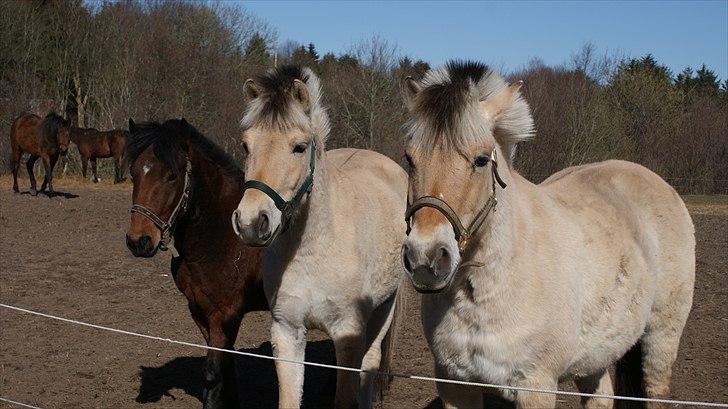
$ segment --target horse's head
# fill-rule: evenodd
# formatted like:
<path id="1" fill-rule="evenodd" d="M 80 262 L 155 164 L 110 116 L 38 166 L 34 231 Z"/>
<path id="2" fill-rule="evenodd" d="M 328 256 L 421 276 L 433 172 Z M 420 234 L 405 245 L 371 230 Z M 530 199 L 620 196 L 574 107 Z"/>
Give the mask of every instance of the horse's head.
<path id="1" fill-rule="evenodd" d="M 129 125 L 130 134 L 127 144 L 127 155 L 133 186 L 132 200 L 133 204 L 130 222 L 126 236 L 127 246 L 135 257 L 151 257 L 156 254 L 157 249 L 167 245 L 177 216 L 181 205 L 186 205 L 186 191 L 189 181 L 189 159 L 187 139 L 193 128 L 184 120 L 169 120 L 161 124 L 154 122 L 135 124 L 130 118 Z"/>
<path id="2" fill-rule="evenodd" d="M 410 118 L 407 124 L 406 158 L 409 165 L 409 178 L 408 235 L 402 249 L 403 264 L 416 289 L 421 292 L 438 292 L 448 287 L 460 265 L 462 256 L 468 249 L 468 244 L 476 239 L 475 235 L 483 232 L 488 223 L 487 218 L 496 203 L 496 191 L 504 187 L 509 178 L 508 169 L 513 151 L 517 142 L 530 136 L 534 129 L 528 106 L 519 94 L 520 82 L 509 85 L 499 76 L 482 64 L 469 62 L 450 62 L 445 67 L 428 72 L 420 82 L 409 77 L 405 84 L 405 97 L 410 113 Z"/>
<path id="3" fill-rule="evenodd" d="M 70 121 L 53 112 L 49 112 L 43 120 L 42 125 L 42 137 L 43 145 L 46 145 L 46 149 L 52 149 L 57 148 L 60 153 L 64 155 L 67 153 L 70 142 Z"/>
<path id="4" fill-rule="evenodd" d="M 245 82 L 245 92 L 249 103 L 244 117 L 241 121 L 243 148 L 246 153 L 245 170 L 246 181 L 244 194 L 232 218 L 233 227 L 240 238 L 249 245 L 262 246 L 270 244 L 281 231 L 285 229 L 301 205 L 305 203 L 310 189 L 317 157 L 324 148 L 323 144 L 329 129 L 328 119 L 320 101 L 321 95 L 319 80 L 310 69 L 293 66 L 284 66 L 269 71 Z"/>

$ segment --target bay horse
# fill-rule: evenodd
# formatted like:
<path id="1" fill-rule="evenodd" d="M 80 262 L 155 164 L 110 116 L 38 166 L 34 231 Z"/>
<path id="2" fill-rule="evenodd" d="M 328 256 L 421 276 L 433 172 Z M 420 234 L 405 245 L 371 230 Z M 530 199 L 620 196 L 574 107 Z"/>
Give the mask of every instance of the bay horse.
<path id="1" fill-rule="evenodd" d="M 71 127 L 69 132 L 71 141 L 78 147 L 81 160 L 83 177 L 87 178 L 87 167 L 90 159 L 94 183 L 99 181 L 97 173 L 97 158 L 113 158 L 114 162 L 115 174 L 114 183 L 120 183 L 126 180 L 125 176 L 125 170 L 124 157 L 128 132 L 124 130 L 118 129 L 106 131 L 101 131 L 91 128 L 85 128 Z"/>
<path id="2" fill-rule="evenodd" d="M 242 183 L 244 175 L 233 159 L 183 120 L 167 120 L 163 123 L 149 122 L 139 124 L 129 121 L 130 134 L 127 149 L 133 186 L 131 217 L 126 238 L 127 247 L 135 257 L 153 257 L 158 250 L 172 249 L 171 273 L 178 288 L 186 297 L 191 315 L 209 346 L 228 349 L 233 349 L 242 318 L 246 312 L 268 310 L 262 284 L 260 251 L 246 246 L 238 240 L 229 223 L 230 216 L 242 196 Z M 210 350 L 207 355 L 204 370 L 205 382 L 203 394 L 203 404 L 206 409 L 236 407 L 236 389 L 234 361 L 231 354 Z"/>
<path id="3" fill-rule="evenodd" d="M 404 278 L 399 258 L 404 222 L 399 215 L 404 212 L 406 173 L 395 162 L 375 152 L 352 149 L 324 151 L 330 123 L 322 102 L 319 79 L 310 69 L 296 66 L 282 66 L 246 81 L 244 88 L 249 103 L 241 123 L 243 130 L 243 149 L 246 153 L 244 194 L 232 217 L 232 225 L 242 241 L 253 246 L 266 246 L 263 261 L 263 284 L 272 314 L 271 341 L 276 358 L 304 360 L 307 330 L 314 328 L 324 331 L 334 342 L 337 365 L 370 370 L 385 370 L 389 367 L 396 319 L 402 308 L 400 284 Z M 381 393 L 390 379 L 338 370 L 335 399 L 336 408 L 371 407 L 375 385 Z M 300 407 L 304 374 L 304 366 L 276 361 L 280 408 Z"/>
<path id="4" fill-rule="evenodd" d="M 42 161 L 45 172 L 44 180 L 41 187 L 41 192 L 45 191 L 47 185 L 49 197 L 54 194 L 53 183 L 53 171 L 59 155 L 65 155 L 70 142 L 69 133 L 69 121 L 54 112 L 50 112 L 43 118 L 33 114 L 27 113 L 18 116 L 12 123 L 10 133 L 11 163 L 13 178 L 13 192 L 19 193 L 17 178 L 22 156 L 25 152 L 31 154 L 26 164 L 28 174 L 30 181 L 30 192 L 33 196 L 37 195 L 36 182 L 33 167 L 39 157 Z"/>
<path id="5" fill-rule="evenodd" d="M 529 107 L 519 92 L 521 82 L 508 84 L 497 74 L 478 62 L 453 61 L 427 73 L 421 81 L 410 78 L 405 81 L 405 98 L 409 111 L 406 146 L 409 176 L 408 236 L 402 248 L 403 263 L 415 289 L 422 293 L 422 321 L 438 377 L 532 388 L 555 390 L 560 380 L 574 379 L 580 392 L 614 394 L 608 368 L 616 363 L 617 395 L 633 388 L 651 399 L 669 396 L 671 367 L 676 358 L 679 341 L 692 304 L 695 269 L 695 237 L 691 218 L 678 193 L 656 174 L 635 163 L 614 160 L 564 169 L 537 186 L 524 178 L 512 167 L 516 144 L 531 137 L 535 130 Z M 484 390 L 475 387 L 438 383 L 438 392 L 446 408 L 482 408 Z M 502 391 L 521 408 L 553 408 L 557 400 L 553 394 Z M 593 398 L 581 400 L 587 408 L 612 408 L 613 400 Z"/>

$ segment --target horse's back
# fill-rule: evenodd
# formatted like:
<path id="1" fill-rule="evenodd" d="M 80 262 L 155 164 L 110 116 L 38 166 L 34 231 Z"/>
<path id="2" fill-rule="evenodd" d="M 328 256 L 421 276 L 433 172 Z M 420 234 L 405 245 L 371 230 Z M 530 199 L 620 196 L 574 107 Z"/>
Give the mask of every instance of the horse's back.
<path id="1" fill-rule="evenodd" d="M 38 131 L 38 126 L 42 120 L 41 118 L 36 115 L 29 113 L 24 113 L 15 118 L 11 126 L 10 136 L 11 144 L 21 148 L 24 151 L 37 155 L 40 153 L 40 143 Z"/>
<path id="2" fill-rule="evenodd" d="M 407 176 L 405 172 L 397 163 L 385 156 L 373 151 L 350 148 L 334 149 L 327 152 L 327 158 L 330 164 L 334 166 L 343 183 L 351 185 L 354 196 L 368 196 L 378 193 L 391 200 L 395 200 L 404 208 L 406 198 Z"/>

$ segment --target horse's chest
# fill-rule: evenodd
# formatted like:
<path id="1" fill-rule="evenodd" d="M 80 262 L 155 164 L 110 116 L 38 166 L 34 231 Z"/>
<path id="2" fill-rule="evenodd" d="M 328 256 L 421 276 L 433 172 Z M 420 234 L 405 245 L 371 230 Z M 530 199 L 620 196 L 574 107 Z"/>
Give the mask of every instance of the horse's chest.
<path id="1" fill-rule="evenodd" d="M 436 302 L 428 306 L 423 301 L 423 326 L 437 365 L 447 376 L 458 379 L 498 383 L 510 383 L 523 376 L 523 370 L 528 367 L 529 360 L 533 361 L 532 352 L 522 346 L 527 345 L 520 329 L 498 325 L 492 325 L 479 317 L 483 312 L 475 308 L 458 305 L 438 311 L 439 307 Z"/>

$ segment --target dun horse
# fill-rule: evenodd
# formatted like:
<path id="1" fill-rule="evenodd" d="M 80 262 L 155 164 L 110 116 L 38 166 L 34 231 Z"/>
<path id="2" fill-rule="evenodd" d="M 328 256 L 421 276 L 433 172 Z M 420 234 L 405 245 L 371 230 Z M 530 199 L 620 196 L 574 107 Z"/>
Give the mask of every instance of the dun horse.
<path id="1" fill-rule="evenodd" d="M 128 132 L 123 130 L 98 131 L 92 128 L 82 128 L 72 127 L 70 130 L 70 138 L 73 143 L 77 145 L 81 159 L 83 177 L 87 177 L 87 171 L 88 161 L 90 160 L 94 183 L 99 181 L 97 170 L 97 158 L 109 158 L 113 157 L 114 161 L 115 173 L 114 183 L 119 183 L 125 180 L 125 171 L 124 156 Z"/>
<path id="2" fill-rule="evenodd" d="M 11 126 L 10 136 L 11 154 L 11 162 L 13 178 L 13 192 L 19 192 L 17 177 L 22 156 L 26 152 L 30 154 L 26 164 L 30 182 L 30 193 L 35 196 L 37 192 L 33 167 L 38 158 L 41 158 L 46 173 L 41 188 L 41 193 L 48 185 L 49 197 L 54 193 L 52 181 L 53 177 L 53 171 L 59 155 L 66 153 L 70 142 L 68 130 L 69 122 L 52 111 L 42 119 L 34 114 L 22 114 L 14 120 Z"/>
<path id="3" fill-rule="evenodd" d="M 136 125 L 130 120 L 130 136 L 128 154 L 133 185 L 131 219 L 127 235 L 127 246 L 136 257 L 152 257 L 158 249 L 171 249 L 174 256 L 171 263 L 171 272 L 177 286 L 188 300 L 190 312 L 209 346 L 233 349 L 243 315 L 250 311 L 267 310 L 260 269 L 261 251 L 244 246 L 236 237 L 229 221 L 242 195 L 243 173 L 229 156 L 199 133 L 183 119 Z M 204 408 L 221 408 L 236 407 L 234 365 L 232 355 L 209 350 L 204 370 L 205 380 L 203 398 Z"/>
<path id="4" fill-rule="evenodd" d="M 440 69 L 428 72 L 421 82 L 409 78 L 405 86 L 410 115 L 406 150 L 410 168 L 409 234 L 403 247 L 403 261 L 413 284 L 422 295 L 422 322 L 439 377 L 556 390 L 558 380 L 573 378 L 581 392 L 613 394 L 608 368 L 617 361 L 618 393 L 624 393 L 630 385 L 653 399 L 668 397 L 671 368 L 692 302 L 695 265 L 695 241 L 692 220 L 678 194 L 657 175 L 637 164 L 621 161 L 608 161 L 565 169 L 536 186 L 513 170 L 515 144 L 532 136 L 533 124 L 528 105 L 519 92 L 520 82 L 508 85 L 496 74 L 479 63 L 452 62 Z M 437 388 L 446 408 L 481 408 L 483 389 L 440 383 Z M 555 407 L 555 395 L 524 392 L 503 392 L 522 408 Z M 585 399 L 586 407 L 612 407 L 611 399 Z"/>
<path id="5" fill-rule="evenodd" d="M 397 164 L 382 155 L 369 151 L 350 149 L 325 151 L 325 142 L 329 132 L 328 117 L 322 104 L 319 80 L 309 68 L 287 66 L 272 70 L 246 82 L 245 89 L 249 104 L 243 120 L 243 148 L 247 152 L 245 193 L 233 217 L 233 225 L 243 241 L 255 246 L 267 246 L 263 259 L 264 287 L 272 312 L 271 340 L 276 357 L 303 361 L 307 329 L 316 328 L 327 333 L 333 340 L 338 365 L 371 370 L 385 369 L 389 364 L 394 320 L 401 306 L 398 289 L 403 276 L 399 256 L 403 235 L 406 174 Z M 336 407 L 371 407 L 374 379 L 373 375 L 339 371 L 335 399 Z M 304 366 L 276 361 L 280 408 L 299 408 L 302 393 Z"/>

